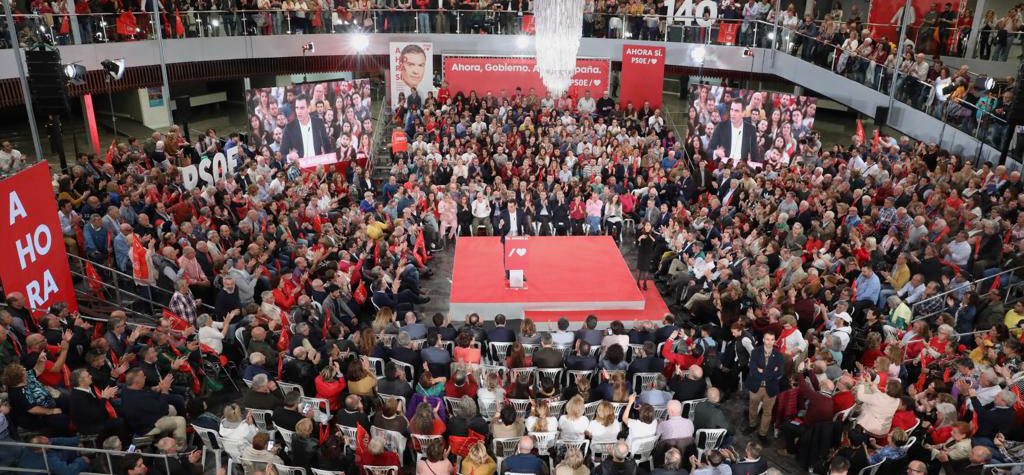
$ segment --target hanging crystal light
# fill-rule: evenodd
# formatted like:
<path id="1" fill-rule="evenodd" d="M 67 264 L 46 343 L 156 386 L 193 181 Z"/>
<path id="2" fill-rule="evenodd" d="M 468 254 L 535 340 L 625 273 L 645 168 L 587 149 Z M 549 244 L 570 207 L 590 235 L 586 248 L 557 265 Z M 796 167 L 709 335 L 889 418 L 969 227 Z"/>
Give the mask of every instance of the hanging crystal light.
<path id="1" fill-rule="evenodd" d="M 552 97 L 559 97 L 570 88 L 575 71 L 577 54 L 579 49 L 582 30 L 584 0 L 534 0 L 536 39 L 535 43 L 537 67 L 543 82 Z"/>

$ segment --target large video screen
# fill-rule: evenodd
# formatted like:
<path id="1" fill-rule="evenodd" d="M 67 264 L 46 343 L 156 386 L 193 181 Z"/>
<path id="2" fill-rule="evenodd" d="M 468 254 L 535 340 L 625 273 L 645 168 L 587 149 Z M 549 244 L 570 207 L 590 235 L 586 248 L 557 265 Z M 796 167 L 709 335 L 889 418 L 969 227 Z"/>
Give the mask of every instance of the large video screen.
<path id="1" fill-rule="evenodd" d="M 734 101 L 739 100 L 742 104 L 745 126 L 754 131 L 753 142 L 743 141 L 743 159 L 756 162 L 751 165 L 785 166 L 798 153 L 800 141 L 812 134 L 817 108 L 817 98 L 770 91 L 758 91 L 703 84 L 690 86 L 690 104 L 688 112 L 688 131 L 690 137 L 697 136 L 701 138 L 704 156 L 709 159 L 736 158 L 727 150 L 716 152 L 710 145 L 732 143 L 729 139 L 723 139 L 729 125 L 730 110 Z M 715 130 L 720 128 L 718 140 L 714 140 Z"/>
<path id="2" fill-rule="evenodd" d="M 309 168 L 360 159 L 370 156 L 373 132 L 371 90 L 369 79 L 360 79 L 279 86 L 246 91 L 246 102 L 249 121 L 247 140 L 249 147 L 272 156 L 278 152 L 302 168 Z"/>

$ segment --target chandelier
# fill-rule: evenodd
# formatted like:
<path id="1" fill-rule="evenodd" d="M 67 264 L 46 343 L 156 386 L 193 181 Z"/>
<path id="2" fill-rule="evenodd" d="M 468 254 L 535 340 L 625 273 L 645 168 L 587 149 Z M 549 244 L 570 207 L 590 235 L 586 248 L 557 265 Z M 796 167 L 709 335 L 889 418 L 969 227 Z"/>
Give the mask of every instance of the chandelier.
<path id="1" fill-rule="evenodd" d="M 537 67 L 543 83 L 552 97 L 560 97 L 570 88 L 576 65 L 576 60 L 582 33 L 583 11 L 584 0 L 535 0 L 534 7 L 536 37 L 535 42 Z"/>

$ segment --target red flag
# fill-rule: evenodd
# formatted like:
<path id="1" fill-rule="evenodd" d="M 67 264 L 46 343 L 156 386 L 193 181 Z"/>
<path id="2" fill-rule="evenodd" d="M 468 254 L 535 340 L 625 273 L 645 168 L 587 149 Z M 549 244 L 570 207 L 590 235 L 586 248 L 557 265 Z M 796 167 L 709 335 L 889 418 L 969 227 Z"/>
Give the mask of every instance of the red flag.
<path id="1" fill-rule="evenodd" d="M 176 331 L 184 331 L 192 325 L 180 316 L 172 312 L 168 309 L 163 309 L 163 317 L 171 321 L 171 328 Z"/>
<path id="2" fill-rule="evenodd" d="M 369 443 L 370 439 L 369 434 L 363 427 L 361 424 L 357 423 L 356 428 L 356 439 L 355 443 L 356 449 L 356 456 L 357 460 L 365 460 L 368 455 L 370 455 L 369 450 Z"/>
<path id="3" fill-rule="evenodd" d="M 185 31 L 180 12 L 176 10 L 175 13 L 175 32 L 178 38 L 183 38 L 185 35 Z"/>
<path id="4" fill-rule="evenodd" d="M 362 305 L 364 304 L 368 296 L 368 293 L 364 282 L 360 281 L 358 286 L 356 290 L 353 294 L 353 297 L 357 304 Z"/>
<path id="5" fill-rule="evenodd" d="M 61 22 L 59 30 L 59 35 L 66 35 L 70 33 L 70 22 L 68 16 L 63 16 Z"/>
<path id="6" fill-rule="evenodd" d="M 117 149 L 117 141 L 115 137 L 112 141 L 109 147 L 105 156 L 105 164 L 111 164 Z"/>
<path id="7" fill-rule="evenodd" d="M 876 153 L 880 150 L 880 132 L 877 127 L 873 132 L 873 137 L 871 145 L 871 152 Z"/>
<path id="8" fill-rule="evenodd" d="M 102 283 L 101 279 L 92 263 L 86 260 L 85 269 L 86 274 L 88 287 L 95 292 L 99 294 L 102 289 Z"/>
<path id="9" fill-rule="evenodd" d="M 860 118 L 858 118 L 856 124 L 856 135 L 860 140 L 862 145 L 865 141 L 865 133 L 864 128 L 862 122 Z"/>
<path id="10" fill-rule="evenodd" d="M 290 332 L 288 328 L 284 327 L 281 331 L 277 345 L 277 351 L 287 351 L 289 347 L 290 339 Z"/>
<path id="11" fill-rule="evenodd" d="M 324 313 L 321 318 L 322 318 L 322 337 L 325 338 L 327 337 L 329 324 L 330 320 L 330 306 L 324 308 Z"/>

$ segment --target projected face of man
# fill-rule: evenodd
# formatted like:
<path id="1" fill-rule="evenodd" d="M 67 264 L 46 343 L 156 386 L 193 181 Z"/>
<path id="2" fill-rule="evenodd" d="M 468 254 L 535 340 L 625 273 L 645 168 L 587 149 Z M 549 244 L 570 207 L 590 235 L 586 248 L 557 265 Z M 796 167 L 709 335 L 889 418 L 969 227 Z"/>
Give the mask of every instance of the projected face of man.
<path id="1" fill-rule="evenodd" d="M 734 128 L 738 128 L 742 127 L 743 123 L 743 105 L 737 102 L 733 102 L 730 106 L 730 111 L 729 118 L 731 123 Z"/>
<path id="2" fill-rule="evenodd" d="M 305 125 L 310 124 L 310 119 L 308 107 L 308 101 L 304 98 L 298 98 L 295 102 L 295 112 L 296 118 L 300 124 Z"/>
<path id="3" fill-rule="evenodd" d="M 408 52 L 402 56 L 402 67 L 401 80 L 412 89 L 416 89 L 423 79 L 425 71 L 426 55 L 418 52 Z"/>

